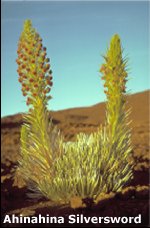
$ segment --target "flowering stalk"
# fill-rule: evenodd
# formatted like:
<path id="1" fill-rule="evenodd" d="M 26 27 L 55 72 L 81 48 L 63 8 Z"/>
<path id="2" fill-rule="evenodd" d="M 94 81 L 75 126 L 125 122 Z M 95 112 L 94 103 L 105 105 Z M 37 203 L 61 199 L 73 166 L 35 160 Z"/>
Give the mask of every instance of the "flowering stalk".
<path id="1" fill-rule="evenodd" d="M 25 179 L 29 182 L 33 182 L 37 185 L 40 185 L 40 180 L 42 177 L 44 182 L 44 177 L 46 173 L 48 173 L 47 178 L 50 179 L 52 174 L 51 168 L 53 161 L 60 151 L 56 150 L 53 151 L 60 138 L 59 139 L 59 134 L 53 126 L 51 121 L 49 124 L 49 114 L 47 108 L 47 103 L 51 96 L 49 95 L 52 85 L 52 73 L 49 61 L 51 61 L 46 56 L 46 48 L 42 44 L 42 40 L 40 36 L 33 27 L 30 20 L 26 20 L 24 23 L 24 27 L 18 45 L 18 57 L 16 61 L 18 65 L 19 82 L 21 83 L 23 96 L 27 97 L 26 103 L 29 107 L 29 113 L 24 116 L 24 123 L 21 130 L 21 157 L 19 161 L 20 165 L 19 168 Z M 57 140 L 55 138 L 57 134 Z"/>
<path id="2" fill-rule="evenodd" d="M 129 181 L 132 177 L 132 171 L 131 167 L 128 162 L 131 155 L 131 149 L 132 151 L 131 142 L 131 131 L 129 125 L 128 116 L 130 112 L 125 110 L 126 98 L 126 91 L 127 73 L 126 69 L 127 63 L 127 59 L 123 59 L 122 55 L 122 51 L 121 42 L 119 37 L 117 34 L 112 37 L 109 48 L 107 51 L 106 56 L 104 56 L 105 62 L 101 67 L 100 71 L 103 75 L 102 76 L 102 80 L 104 80 L 104 85 L 105 89 L 104 91 L 107 97 L 106 110 L 106 128 L 107 133 L 108 149 L 112 157 L 116 158 L 118 161 L 118 171 L 120 167 L 120 171 L 125 167 L 126 167 L 124 172 L 125 182 Z M 119 160 L 121 161 L 119 164 Z"/>
<path id="3" fill-rule="evenodd" d="M 107 97 L 107 122 L 109 126 L 114 126 L 111 133 L 114 135 L 116 127 L 120 121 L 120 117 L 123 115 L 122 119 L 123 118 L 125 117 L 125 95 L 126 91 L 127 73 L 125 69 L 126 68 L 127 60 L 123 60 L 122 55 L 122 51 L 120 39 L 118 35 L 114 35 L 111 41 L 110 46 L 105 57 L 105 62 L 102 66 L 100 70 L 101 71 L 103 75 L 102 79 L 105 81 L 104 86 L 106 88 L 104 91 Z"/>

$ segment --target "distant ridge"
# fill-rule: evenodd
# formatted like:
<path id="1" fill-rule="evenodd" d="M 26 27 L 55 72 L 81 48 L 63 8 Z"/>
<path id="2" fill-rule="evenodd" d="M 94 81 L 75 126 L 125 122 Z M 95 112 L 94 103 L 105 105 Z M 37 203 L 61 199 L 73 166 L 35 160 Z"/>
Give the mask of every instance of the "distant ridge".
<path id="1" fill-rule="evenodd" d="M 50 111 L 50 116 L 52 116 L 54 123 L 54 124 L 65 123 L 65 122 L 72 123 L 79 123 L 97 125 L 104 122 L 105 118 L 105 102 L 103 102 L 87 107 L 79 107 L 67 109 L 56 111 Z M 144 121 L 149 122 L 149 110 L 150 100 L 149 102 L 150 94 L 150 90 L 130 95 L 127 98 L 128 102 L 127 107 L 128 109 L 130 107 L 132 111 L 130 117 L 133 121 L 133 125 L 136 124 L 140 123 Z M 18 127 L 20 126 L 22 122 L 22 118 L 21 114 L 17 114 L 9 116 L 8 116 L 1 118 L 1 128 L 5 128 L 5 127 L 9 128 Z"/>

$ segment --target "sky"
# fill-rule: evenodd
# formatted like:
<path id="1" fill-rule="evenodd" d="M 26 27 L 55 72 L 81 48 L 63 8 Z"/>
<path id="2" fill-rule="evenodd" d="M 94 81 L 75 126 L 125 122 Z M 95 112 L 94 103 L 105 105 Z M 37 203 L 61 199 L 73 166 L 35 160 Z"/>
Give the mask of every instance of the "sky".
<path id="1" fill-rule="evenodd" d="M 2 35 L 1 44 L 2 48 L 1 55 L 2 60 L 1 81 L 1 117 L 27 111 L 25 99 L 22 95 L 21 90 L 21 86 L 18 81 L 16 58 L 17 58 L 17 44 L 23 28 L 24 20 L 31 19 L 33 26 L 39 33 L 43 40 L 43 45 L 47 47 L 47 55 L 51 60 L 51 65 L 53 72 L 53 87 L 51 93 L 53 98 L 48 105 L 49 110 L 58 110 L 77 107 L 89 106 L 107 100 L 103 91 L 103 83 L 100 77 L 99 68 L 104 61 L 102 56 L 108 48 L 111 37 L 116 33 L 120 35 L 121 40 L 124 51 L 123 56 L 127 56 L 129 60 L 128 66 L 129 70 L 129 80 L 127 87 L 129 93 L 135 93 L 150 89 L 149 77 L 148 73 L 149 33 L 148 29 L 149 25 L 149 1 L 110 1 L 86 1 L 65 1 L 2 1 L 2 25 L 1 29 Z"/>

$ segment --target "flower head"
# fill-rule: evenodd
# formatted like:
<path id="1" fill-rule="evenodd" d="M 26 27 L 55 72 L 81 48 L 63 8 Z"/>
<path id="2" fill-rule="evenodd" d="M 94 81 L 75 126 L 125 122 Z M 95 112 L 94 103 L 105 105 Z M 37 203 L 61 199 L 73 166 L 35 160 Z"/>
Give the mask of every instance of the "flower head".
<path id="1" fill-rule="evenodd" d="M 47 80 L 47 78 L 49 75 L 48 71 L 51 71 L 50 60 L 49 58 L 45 58 L 46 56 L 46 47 L 43 47 L 42 42 L 42 40 L 40 36 L 32 26 L 32 24 L 30 20 L 26 20 L 24 23 L 24 28 L 19 41 L 17 54 L 18 52 L 18 57 L 16 61 L 18 65 L 18 67 L 19 81 L 22 85 L 23 89 L 23 95 L 28 97 L 27 98 L 27 105 L 32 104 L 33 106 L 33 102 L 29 102 L 28 98 L 31 97 L 40 97 L 43 101 L 46 105 L 49 98 L 47 95 L 49 92 L 52 85 L 52 77 Z M 48 90 L 47 85 L 50 85 L 49 89 Z M 45 94 L 43 94 L 43 89 L 45 92 Z"/>

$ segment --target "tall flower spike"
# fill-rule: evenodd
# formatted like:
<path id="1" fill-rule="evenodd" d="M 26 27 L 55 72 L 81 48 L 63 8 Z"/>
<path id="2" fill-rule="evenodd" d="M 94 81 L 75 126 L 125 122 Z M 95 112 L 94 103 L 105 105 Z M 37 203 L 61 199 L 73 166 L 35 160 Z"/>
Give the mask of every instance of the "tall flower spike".
<path id="1" fill-rule="evenodd" d="M 48 95 L 51 89 L 52 83 L 52 77 L 49 73 L 50 69 L 49 59 L 43 58 L 43 53 L 46 57 L 46 48 L 43 48 L 42 44 L 42 40 L 39 35 L 33 27 L 30 20 L 26 20 L 24 23 L 24 27 L 18 45 L 18 58 L 16 62 L 18 63 L 18 67 L 19 81 L 22 85 L 22 90 L 23 96 L 27 97 L 26 103 L 29 107 L 29 112 L 25 115 L 24 113 L 23 118 L 25 122 L 22 126 L 21 131 L 21 149 L 18 168 L 23 178 L 27 183 L 27 185 L 29 181 L 34 187 L 38 186 L 38 189 L 41 189 L 41 191 L 45 196 L 45 183 L 52 180 L 52 173 L 51 171 L 54 160 L 60 152 L 60 149 L 58 152 L 56 144 L 59 144 L 61 137 L 59 137 L 59 133 L 52 123 L 49 119 L 49 113 L 47 109 L 47 101 L 52 97 Z M 44 177 L 46 173 L 47 177 Z"/>
<path id="2" fill-rule="evenodd" d="M 107 123 L 115 129 L 115 124 L 117 127 L 118 121 L 120 121 L 121 116 L 125 118 L 125 97 L 126 89 L 125 85 L 127 80 L 127 76 L 126 67 L 127 61 L 123 59 L 122 55 L 122 51 L 121 42 L 119 37 L 116 33 L 112 38 L 111 40 L 109 49 L 108 49 L 105 58 L 105 62 L 102 66 L 100 70 L 103 75 L 102 77 L 105 81 L 104 86 L 108 89 L 105 91 L 107 98 L 108 102 L 107 103 Z"/>
<path id="3" fill-rule="evenodd" d="M 107 97 L 106 110 L 106 121 L 107 135 L 108 145 L 109 145 L 108 149 L 112 155 L 119 160 L 120 158 L 122 162 L 122 168 L 125 164 L 126 168 L 126 181 L 130 180 L 132 176 L 132 168 L 128 163 L 129 157 L 130 159 L 132 149 L 131 144 L 131 130 L 129 124 L 128 118 L 130 111 L 126 109 L 125 105 L 126 103 L 126 92 L 127 72 L 126 70 L 127 60 L 122 58 L 122 52 L 123 54 L 120 38 L 116 33 L 111 40 L 109 49 L 107 51 L 106 56 L 104 56 L 105 62 L 102 66 L 100 70 L 102 74 L 102 79 L 104 79 L 105 91 Z"/>
<path id="4" fill-rule="evenodd" d="M 44 104 L 48 104 L 47 103 L 51 96 L 47 96 L 49 92 L 52 85 L 52 81 L 51 83 L 46 83 L 45 80 L 47 76 L 49 76 L 50 65 L 49 63 L 50 59 L 48 58 L 43 58 L 43 56 L 46 56 L 46 48 L 42 46 L 42 40 L 40 36 L 32 26 L 32 24 L 30 20 L 26 20 L 24 23 L 24 27 L 18 44 L 18 57 L 16 61 L 18 65 L 19 79 L 18 79 L 21 84 L 26 88 L 29 88 L 23 93 L 26 93 L 28 98 L 35 98 L 33 99 L 34 101 L 37 95 L 42 100 Z M 31 82 L 35 82 L 37 83 L 32 86 Z M 43 91 L 47 91 L 47 93 L 43 93 Z M 34 102 L 32 102 L 31 104 L 32 106 Z"/>

